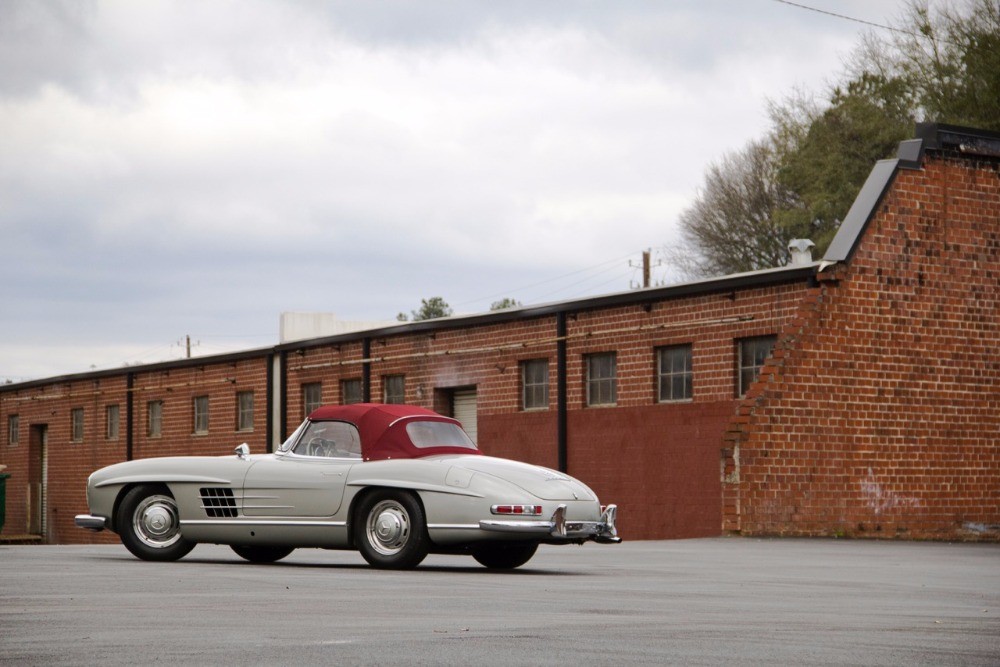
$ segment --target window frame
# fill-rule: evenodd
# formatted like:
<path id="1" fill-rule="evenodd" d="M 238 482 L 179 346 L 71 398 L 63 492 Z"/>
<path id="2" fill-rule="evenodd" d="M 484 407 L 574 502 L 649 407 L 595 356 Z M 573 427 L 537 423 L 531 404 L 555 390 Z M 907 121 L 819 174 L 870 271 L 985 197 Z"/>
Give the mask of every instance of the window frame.
<path id="1" fill-rule="evenodd" d="M 550 406 L 550 383 L 549 358 L 524 359 L 519 363 L 521 384 L 521 407 L 523 411 L 531 411 L 548 410 Z M 542 382 L 537 378 L 529 377 L 529 373 L 532 369 L 543 372 L 544 377 Z M 541 398 L 537 395 L 541 393 Z"/>
<path id="2" fill-rule="evenodd" d="M 19 419 L 19 414 L 8 415 L 8 427 L 7 432 L 8 442 L 8 446 L 15 446 L 19 444 L 19 434 L 20 430 Z"/>
<path id="3" fill-rule="evenodd" d="M 192 433 L 195 435 L 205 435 L 209 433 L 209 395 L 200 395 L 192 398 Z"/>
<path id="4" fill-rule="evenodd" d="M 250 390 L 236 392 L 236 431 L 241 432 L 252 432 L 254 429 L 254 392 Z M 248 399 L 249 405 L 244 404 Z"/>
<path id="5" fill-rule="evenodd" d="M 384 375 L 382 379 L 383 389 L 383 404 L 405 404 L 406 400 L 405 385 L 405 374 Z M 398 392 L 394 386 L 397 382 L 399 383 Z"/>
<path id="6" fill-rule="evenodd" d="M 617 351 L 586 354 L 585 359 L 586 377 L 585 381 L 586 387 L 586 407 L 604 407 L 617 405 Z M 595 376 L 595 364 L 603 360 L 610 360 L 610 365 L 608 369 L 597 368 L 597 370 L 608 371 L 608 375 Z M 609 391 L 604 391 L 605 387 Z"/>
<path id="7" fill-rule="evenodd" d="M 693 344 L 688 343 L 656 347 L 656 395 L 658 403 L 668 403 L 689 402 L 693 400 Z M 684 362 L 679 370 L 672 362 L 676 359 L 672 357 L 669 369 L 664 370 L 665 356 L 672 355 L 678 352 L 686 353 L 683 358 Z M 675 396 L 675 383 L 679 377 L 682 384 L 681 396 Z M 665 380 L 669 389 L 669 395 L 665 396 L 664 388 Z"/>
<path id="8" fill-rule="evenodd" d="M 363 402 L 363 386 L 361 378 L 350 378 L 340 380 L 340 389 L 341 405 L 346 405 L 359 403 Z M 352 388 L 349 392 L 348 387 L 356 387 L 356 401 L 355 398 L 355 393 Z M 348 400 L 349 396 L 352 400 Z"/>
<path id="9" fill-rule="evenodd" d="M 772 354 L 778 338 L 774 334 L 737 339 L 736 394 L 739 399 L 745 397 L 750 385 L 757 381 L 761 370 L 765 365 L 767 360 Z M 759 364 L 757 358 L 761 343 L 768 343 L 766 354 L 759 358 Z M 752 356 L 751 363 L 746 364 L 747 348 L 752 346 Z"/>
<path id="10" fill-rule="evenodd" d="M 84 408 L 80 407 L 71 408 L 70 415 L 71 422 L 70 426 L 71 442 L 78 443 L 84 441 Z"/>
<path id="11" fill-rule="evenodd" d="M 105 438 L 108 440 L 118 440 L 120 432 L 120 404 L 110 404 L 105 406 Z"/>
<path id="12" fill-rule="evenodd" d="M 148 438 L 158 438 L 162 437 L 163 431 L 163 412 L 164 402 L 161 398 L 147 402 L 146 406 L 147 410 L 146 417 L 146 433 Z M 156 408 L 154 418 L 154 405 Z"/>
<path id="13" fill-rule="evenodd" d="M 303 415 L 303 419 L 307 417 L 311 412 L 319 407 L 323 405 L 322 390 L 322 382 L 310 382 L 301 384 L 301 391 Z M 311 392 L 316 392 L 316 396 L 311 396 Z"/>

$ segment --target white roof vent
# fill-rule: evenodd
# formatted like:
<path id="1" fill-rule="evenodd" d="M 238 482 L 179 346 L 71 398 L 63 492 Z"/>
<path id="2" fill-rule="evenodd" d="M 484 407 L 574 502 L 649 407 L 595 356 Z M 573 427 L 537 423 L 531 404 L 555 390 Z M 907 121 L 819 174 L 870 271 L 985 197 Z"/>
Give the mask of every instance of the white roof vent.
<path id="1" fill-rule="evenodd" d="M 789 242 L 788 249 L 791 254 L 791 266 L 805 266 L 813 263 L 812 250 L 816 245 L 810 240 L 805 239 L 795 239 Z"/>

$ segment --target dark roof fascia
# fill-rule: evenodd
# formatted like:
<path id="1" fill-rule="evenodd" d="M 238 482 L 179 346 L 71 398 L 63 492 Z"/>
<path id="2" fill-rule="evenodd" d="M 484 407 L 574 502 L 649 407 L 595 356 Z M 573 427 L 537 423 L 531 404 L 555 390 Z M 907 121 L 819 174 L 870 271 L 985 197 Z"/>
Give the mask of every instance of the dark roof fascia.
<path id="1" fill-rule="evenodd" d="M 383 338 L 418 333 L 424 333 L 529 320 L 614 307 L 651 304 L 655 302 L 743 290 L 759 287 L 810 281 L 815 275 L 820 262 L 814 262 L 806 265 L 763 270 L 662 287 L 640 289 L 596 297 L 525 307 L 512 308 L 480 314 L 442 318 L 345 333 L 321 338 L 306 339 L 280 344 L 273 349 L 277 352 L 307 349 L 356 342 L 366 338 Z"/>
<path id="2" fill-rule="evenodd" d="M 1000 132 L 966 127 L 941 123 L 927 122 L 929 123 L 917 123 L 915 135 L 924 142 L 924 148 L 939 150 L 953 148 L 962 153 L 995 157 L 1000 157 Z"/>
<path id="3" fill-rule="evenodd" d="M 140 365 L 98 370 L 75 374 L 64 375 L 10 384 L 0 384 L 0 393 L 34 388 L 56 384 L 104 379 L 110 377 L 121 377 L 128 373 L 145 373 L 188 368 L 223 363 L 242 361 L 250 359 L 265 358 L 273 353 L 273 348 L 269 347 L 217 355 L 195 357 L 188 359 L 173 360 Z"/>

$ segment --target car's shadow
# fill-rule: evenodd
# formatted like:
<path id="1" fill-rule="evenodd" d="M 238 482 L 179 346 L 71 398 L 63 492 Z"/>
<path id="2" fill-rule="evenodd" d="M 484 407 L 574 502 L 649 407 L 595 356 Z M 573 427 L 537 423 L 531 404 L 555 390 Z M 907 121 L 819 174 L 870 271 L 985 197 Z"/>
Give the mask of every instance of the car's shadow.
<path id="1" fill-rule="evenodd" d="M 127 561 L 140 565 L 161 566 L 166 565 L 182 566 L 186 564 L 196 565 L 273 569 L 329 569 L 338 570 L 381 571 L 364 563 L 333 563 L 290 561 L 281 561 L 273 563 L 251 563 L 238 558 L 232 559 L 223 558 L 189 557 L 167 563 L 143 561 L 128 555 L 95 555 L 87 556 L 88 560 L 111 561 Z M 585 573 L 560 570 L 556 571 L 545 569 L 522 567 L 508 570 L 492 569 L 480 566 L 422 564 L 409 571 L 462 573 L 485 575 L 522 576 L 583 576 Z M 393 570 L 381 570 L 388 572 Z"/>

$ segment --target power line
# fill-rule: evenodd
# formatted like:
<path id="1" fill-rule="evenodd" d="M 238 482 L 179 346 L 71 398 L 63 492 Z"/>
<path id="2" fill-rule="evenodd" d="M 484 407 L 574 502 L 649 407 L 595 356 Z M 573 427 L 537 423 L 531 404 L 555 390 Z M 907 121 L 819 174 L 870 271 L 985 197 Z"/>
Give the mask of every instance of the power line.
<path id="1" fill-rule="evenodd" d="M 834 12 L 813 7 L 788 0 L 773 0 L 776 2 L 801 9 L 845 20 L 877 28 L 891 31 L 919 38 L 934 39 L 929 35 L 911 31 L 887 25 L 865 20 Z"/>

